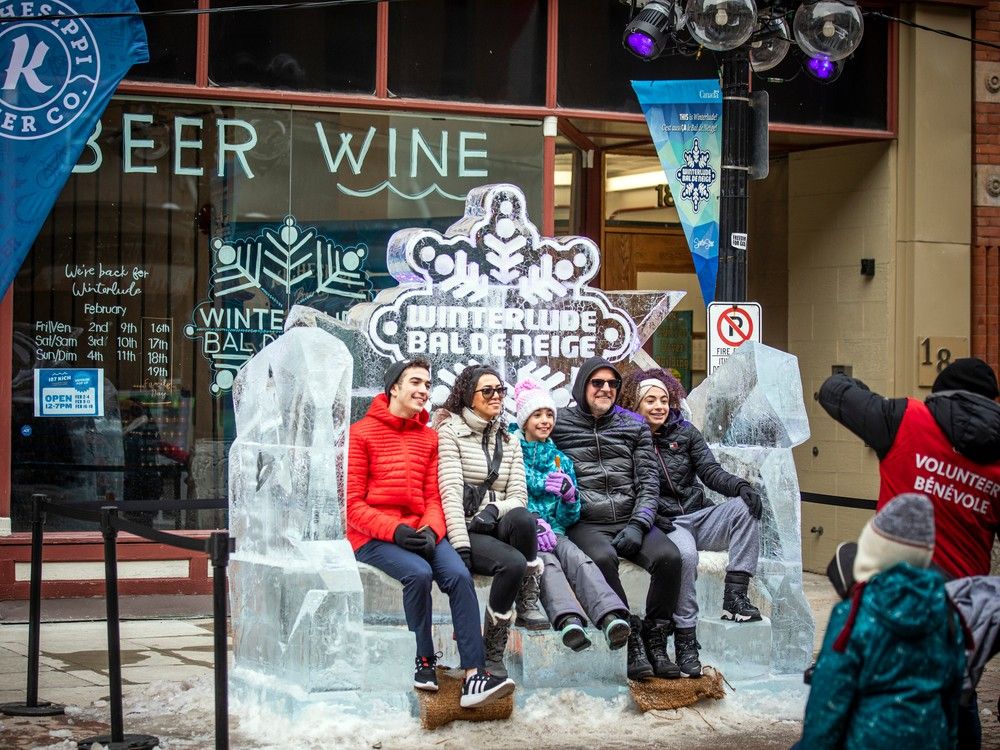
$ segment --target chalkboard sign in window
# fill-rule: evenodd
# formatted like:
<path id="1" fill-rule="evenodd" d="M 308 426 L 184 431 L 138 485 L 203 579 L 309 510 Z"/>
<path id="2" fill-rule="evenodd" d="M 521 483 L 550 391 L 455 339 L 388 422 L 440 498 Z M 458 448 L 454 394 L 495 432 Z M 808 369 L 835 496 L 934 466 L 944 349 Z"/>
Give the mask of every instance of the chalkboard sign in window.
<path id="1" fill-rule="evenodd" d="M 122 501 L 227 497 L 226 458 L 234 433 L 230 390 L 239 367 L 282 331 L 287 309 L 300 302 L 339 316 L 393 281 L 387 272 L 384 248 L 393 231 L 411 226 L 445 228 L 463 213 L 465 194 L 488 179 L 523 186 L 531 215 L 541 214 L 542 135 L 540 122 L 439 118 L 387 113 L 298 109 L 122 98 L 113 100 L 103 116 L 100 136 L 87 148 L 37 238 L 14 283 L 12 414 L 13 530 L 27 531 L 30 496 L 37 491 L 59 500 Z M 86 418 L 35 408 L 35 370 L 102 377 L 103 406 Z M 226 524 L 220 511 L 135 512 L 138 519 L 169 529 L 217 528 Z M 78 522 L 53 516 L 47 521 L 50 531 L 87 528 Z M 49 394 L 61 399 L 61 380 L 53 374 Z"/>

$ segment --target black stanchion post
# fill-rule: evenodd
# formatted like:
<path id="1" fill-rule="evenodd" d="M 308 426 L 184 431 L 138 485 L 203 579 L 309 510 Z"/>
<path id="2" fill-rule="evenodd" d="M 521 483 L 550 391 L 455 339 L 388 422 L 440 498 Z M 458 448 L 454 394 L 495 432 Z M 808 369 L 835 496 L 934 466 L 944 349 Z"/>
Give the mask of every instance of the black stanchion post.
<path id="1" fill-rule="evenodd" d="M 64 714 L 64 706 L 44 701 L 38 703 L 38 681 L 39 675 L 42 560 L 43 539 L 45 516 L 42 505 L 46 498 L 43 494 L 32 494 L 31 547 L 29 598 L 28 660 L 26 699 L 24 703 L 7 703 L 0 705 L 0 713 L 13 716 L 43 716 Z"/>
<path id="2" fill-rule="evenodd" d="M 230 548 L 230 538 L 227 531 L 213 532 L 210 538 L 210 553 L 213 569 L 213 601 L 215 708 L 215 728 L 216 732 L 215 745 L 216 750 L 229 750 L 228 719 L 228 659 L 227 636 L 227 576 Z"/>
<path id="3" fill-rule="evenodd" d="M 122 688 L 117 565 L 117 528 L 113 525 L 118 511 L 111 505 L 101 508 L 101 526 L 104 543 L 104 551 L 108 648 L 108 661 L 110 690 L 111 742 L 124 742 L 122 703 Z"/>
<path id="4" fill-rule="evenodd" d="M 159 744 L 159 738 L 148 735 L 124 735 L 122 693 L 117 564 L 117 551 L 116 547 L 118 530 L 115 524 L 118 509 L 114 506 L 103 506 L 101 510 L 101 528 L 104 541 L 104 551 L 108 648 L 108 665 L 110 694 L 111 734 L 88 738 L 79 742 L 77 746 L 80 750 L 88 750 L 98 743 L 112 750 L 151 750 Z"/>

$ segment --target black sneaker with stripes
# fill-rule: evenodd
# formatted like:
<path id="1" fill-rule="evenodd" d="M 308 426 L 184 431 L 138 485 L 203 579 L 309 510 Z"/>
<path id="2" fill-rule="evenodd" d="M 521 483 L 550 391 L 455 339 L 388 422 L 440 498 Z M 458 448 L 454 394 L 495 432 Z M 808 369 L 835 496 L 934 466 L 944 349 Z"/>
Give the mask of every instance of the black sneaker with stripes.
<path id="1" fill-rule="evenodd" d="M 436 656 L 418 656 L 415 661 L 414 688 L 422 690 L 436 692 L 439 688 L 436 673 Z"/>
<path id="2" fill-rule="evenodd" d="M 498 677 L 481 668 L 475 673 L 466 677 L 463 683 L 460 705 L 464 708 L 479 706 L 511 694 L 515 688 L 515 684 L 511 679 Z"/>

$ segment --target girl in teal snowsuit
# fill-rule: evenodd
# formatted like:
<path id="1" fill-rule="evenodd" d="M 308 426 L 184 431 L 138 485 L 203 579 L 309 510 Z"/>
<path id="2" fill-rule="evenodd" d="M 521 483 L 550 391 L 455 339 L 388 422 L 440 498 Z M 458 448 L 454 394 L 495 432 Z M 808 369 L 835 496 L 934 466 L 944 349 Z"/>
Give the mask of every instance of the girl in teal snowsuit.
<path id="1" fill-rule="evenodd" d="M 555 447 L 549 436 L 555 424 L 556 408 L 550 393 L 530 378 L 516 385 L 517 425 L 510 428 L 521 440 L 528 494 L 528 510 L 537 516 L 539 558 L 545 563 L 541 586 L 541 602 L 555 630 L 561 631 L 563 644 L 577 652 L 592 645 L 583 627 L 587 618 L 602 630 L 610 648 L 616 649 L 626 645 L 630 633 L 627 608 L 606 581 L 595 563 L 565 536 L 566 529 L 578 521 L 580 509 L 576 493 L 576 479 L 571 459 Z"/>
<path id="2" fill-rule="evenodd" d="M 906 494 L 895 497 L 866 525 L 859 540 L 853 570 L 855 582 L 846 600 L 834 606 L 814 672 L 799 748 L 811 750 L 893 750 L 918 747 L 937 750 L 957 747 L 958 703 L 966 664 L 962 626 L 947 599 L 943 577 L 929 566 L 934 542 L 933 507 L 924 495 Z"/>

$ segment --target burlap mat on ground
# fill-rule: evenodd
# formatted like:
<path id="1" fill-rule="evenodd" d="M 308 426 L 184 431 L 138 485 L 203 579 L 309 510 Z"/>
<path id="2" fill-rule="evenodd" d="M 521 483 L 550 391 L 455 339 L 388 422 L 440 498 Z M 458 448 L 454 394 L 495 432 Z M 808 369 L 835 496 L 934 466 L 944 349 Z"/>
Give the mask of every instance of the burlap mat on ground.
<path id="1" fill-rule="evenodd" d="M 644 712 L 652 710 L 674 709 L 690 706 L 706 698 L 721 699 L 725 696 L 722 673 L 711 667 L 705 667 L 701 678 L 690 678 L 668 679 L 652 678 L 645 681 L 628 681 L 631 694 L 639 709 Z"/>
<path id="2" fill-rule="evenodd" d="M 474 708 L 462 708 L 459 703 L 461 695 L 463 672 L 459 670 L 448 670 L 440 666 L 436 669 L 439 686 L 438 692 L 417 691 L 419 696 L 421 725 L 429 731 L 455 720 L 474 721 L 478 722 L 509 719 L 513 710 L 513 694 L 496 700 L 483 706 Z"/>

